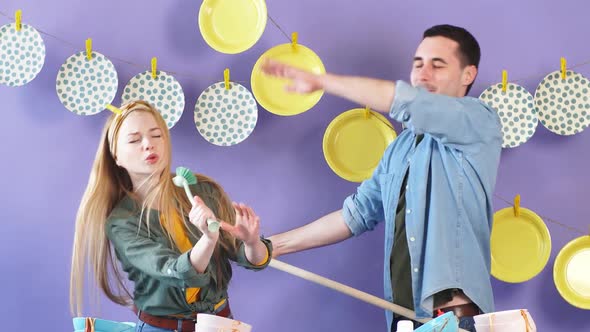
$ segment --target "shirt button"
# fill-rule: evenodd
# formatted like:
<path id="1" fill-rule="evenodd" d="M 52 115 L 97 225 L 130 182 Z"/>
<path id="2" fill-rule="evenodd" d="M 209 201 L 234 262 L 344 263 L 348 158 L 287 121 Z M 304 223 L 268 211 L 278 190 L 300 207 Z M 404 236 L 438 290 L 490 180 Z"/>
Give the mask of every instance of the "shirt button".
<path id="1" fill-rule="evenodd" d="M 407 209 L 406 212 L 408 214 L 412 213 L 411 212 L 411 209 Z"/>
<path id="2" fill-rule="evenodd" d="M 406 110 L 405 109 L 402 115 L 402 121 L 406 122 L 409 121 L 410 117 L 411 117 L 410 113 Z"/>
<path id="3" fill-rule="evenodd" d="M 167 269 L 167 274 L 171 275 L 172 273 L 171 269 Z"/>
<path id="4" fill-rule="evenodd" d="M 418 273 L 417 272 L 420 270 L 418 268 L 414 268 L 414 272 Z"/>
<path id="5" fill-rule="evenodd" d="M 413 238 L 412 236 L 410 239 L 411 242 L 414 242 L 415 240 L 414 236 Z"/>

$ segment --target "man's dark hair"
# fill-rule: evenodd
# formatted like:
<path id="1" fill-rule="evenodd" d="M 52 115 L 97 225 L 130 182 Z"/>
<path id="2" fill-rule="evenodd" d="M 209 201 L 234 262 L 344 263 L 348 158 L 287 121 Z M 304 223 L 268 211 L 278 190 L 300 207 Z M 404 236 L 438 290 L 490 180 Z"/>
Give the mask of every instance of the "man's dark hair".
<path id="1" fill-rule="evenodd" d="M 458 43 L 459 47 L 458 46 L 459 57 L 462 67 L 473 65 L 478 68 L 481 55 L 480 47 L 477 41 L 473 35 L 465 29 L 460 27 L 445 24 L 443 25 L 436 25 L 424 31 L 423 38 L 441 36 L 452 40 Z M 466 94 L 469 93 L 473 83 L 467 87 Z"/>

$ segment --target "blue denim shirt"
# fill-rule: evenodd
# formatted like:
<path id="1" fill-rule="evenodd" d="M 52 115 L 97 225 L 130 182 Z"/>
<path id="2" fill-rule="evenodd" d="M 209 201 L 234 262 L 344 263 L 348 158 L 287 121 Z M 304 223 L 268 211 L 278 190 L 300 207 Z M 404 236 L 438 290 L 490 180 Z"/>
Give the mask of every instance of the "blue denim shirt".
<path id="1" fill-rule="evenodd" d="M 397 81 L 395 99 L 390 111 L 390 117 L 407 127 L 386 150 L 371 178 L 366 180 L 358 187 L 357 192 L 346 199 L 343 206 L 344 219 L 352 233 L 356 236 L 373 229 L 381 221 L 385 221 L 384 287 L 386 300 L 393 301 L 391 284 L 390 259 L 393 242 L 396 209 L 404 175 L 409 171 L 406 192 L 406 230 L 411 261 L 412 281 L 415 311 L 419 318 L 433 317 L 433 295 L 444 289 L 459 288 L 486 313 L 494 310 L 492 289 L 490 279 L 490 235 L 493 213 L 492 200 L 501 150 L 501 124 L 496 111 L 477 99 L 470 97 L 456 98 L 432 93 L 420 88 L 415 88 L 401 81 Z M 424 139 L 415 147 L 415 136 L 424 133 Z M 386 312 L 388 326 L 392 326 L 392 312 Z"/>

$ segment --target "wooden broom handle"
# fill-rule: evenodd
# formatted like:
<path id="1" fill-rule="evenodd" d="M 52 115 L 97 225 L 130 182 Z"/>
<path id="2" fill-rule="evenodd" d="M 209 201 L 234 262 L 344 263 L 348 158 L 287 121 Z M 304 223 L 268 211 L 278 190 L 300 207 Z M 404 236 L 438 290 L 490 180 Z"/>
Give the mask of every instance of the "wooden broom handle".
<path id="1" fill-rule="evenodd" d="M 406 308 L 384 300 L 383 299 L 359 290 L 343 284 L 294 266 L 275 259 L 272 259 L 269 265 L 274 268 L 309 281 L 316 283 L 353 297 L 386 310 L 391 311 L 399 315 L 412 319 L 421 323 L 426 323 L 432 319 L 416 319 L 415 312 Z M 469 332 L 463 329 L 459 329 L 460 332 Z"/>

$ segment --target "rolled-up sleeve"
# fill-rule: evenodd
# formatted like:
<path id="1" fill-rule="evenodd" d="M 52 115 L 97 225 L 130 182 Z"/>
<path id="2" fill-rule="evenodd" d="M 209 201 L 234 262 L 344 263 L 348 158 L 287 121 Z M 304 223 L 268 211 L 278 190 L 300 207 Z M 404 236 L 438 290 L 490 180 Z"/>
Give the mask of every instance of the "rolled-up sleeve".
<path id="1" fill-rule="evenodd" d="M 402 123 L 417 135 L 427 133 L 431 135 L 443 144 L 450 145 L 454 148 L 461 149 L 470 148 L 478 143 L 490 143 L 490 140 L 496 140 L 501 139 L 501 126 L 499 118 L 495 110 L 478 99 L 470 97 L 453 97 L 429 92 L 421 88 L 416 88 L 402 81 L 396 81 L 396 93 L 389 114 L 392 119 Z"/>
<path id="2" fill-rule="evenodd" d="M 109 218 L 106 229 L 108 238 L 113 245 L 118 258 L 122 261 L 146 274 L 162 282 L 179 288 L 196 287 L 204 287 L 210 283 L 211 273 L 208 268 L 204 273 L 197 273 L 190 261 L 190 250 L 181 254 L 150 238 L 147 233 L 146 227 L 138 228 L 136 217 L 119 217 Z"/>
<path id="3" fill-rule="evenodd" d="M 384 221 L 384 211 L 382 199 L 381 185 L 380 180 L 387 161 L 383 159 L 373 173 L 372 177 L 362 182 L 355 193 L 346 198 L 343 204 L 343 208 L 342 212 L 344 220 L 346 224 L 355 237 L 367 231 L 373 230 L 379 222 Z M 389 149 L 393 147 L 390 145 L 384 154 L 388 154 Z"/>
<path id="4" fill-rule="evenodd" d="M 244 243 L 240 242 L 237 253 L 236 258 L 236 262 L 238 265 L 250 270 L 258 271 L 266 268 L 270 262 L 272 258 L 272 249 L 273 249 L 271 241 L 261 237 L 261 240 L 265 246 L 267 250 L 268 257 L 264 263 L 257 265 L 249 262 L 246 256 Z"/>

